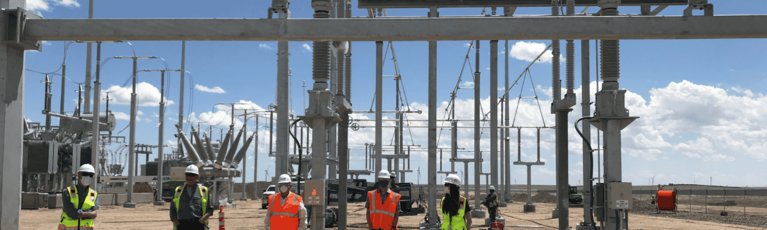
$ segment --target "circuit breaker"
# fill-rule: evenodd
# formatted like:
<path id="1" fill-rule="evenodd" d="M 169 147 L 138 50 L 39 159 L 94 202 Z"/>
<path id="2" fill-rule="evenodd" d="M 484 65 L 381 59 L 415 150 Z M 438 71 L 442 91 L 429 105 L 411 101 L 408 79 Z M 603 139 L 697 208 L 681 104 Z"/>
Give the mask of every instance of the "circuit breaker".
<path id="1" fill-rule="evenodd" d="M 606 192 L 607 196 L 607 207 L 611 209 L 620 210 L 630 210 L 633 196 L 632 191 L 632 184 L 627 182 L 613 182 L 611 183 L 607 183 L 607 188 Z"/>
<path id="2" fill-rule="evenodd" d="M 307 180 L 304 187 L 304 204 L 307 206 L 317 206 L 325 204 L 326 181 L 321 179 L 319 180 Z"/>

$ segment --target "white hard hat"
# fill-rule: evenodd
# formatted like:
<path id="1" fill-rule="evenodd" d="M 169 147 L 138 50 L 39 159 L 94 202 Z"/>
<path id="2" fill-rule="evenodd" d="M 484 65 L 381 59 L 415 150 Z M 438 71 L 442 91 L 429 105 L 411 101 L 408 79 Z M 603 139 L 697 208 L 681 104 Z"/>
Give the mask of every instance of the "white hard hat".
<path id="1" fill-rule="evenodd" d="M 494 186 L 490 186 L 489 190 L 490 189 L 491 190 L 495 190 Z"/>
<path id="2" fill-rule="evenodd" d="M 81 166 L 80 167 L 78 172 L 83 173 L 81 172 L 90 173 L 94 173 L 95 175 L 95 170 L 93 166 L 90 164 L 84 164 Z"/>
<path id="3" fill-rule="evenodd" d="M 279 178 L 279 182 L 277 183 L 291 183 L 292 181 L 289 175 L 287 174 L 281 174 Z"/>
<path id="4" fill-rule="evenodd" d="M 456 174 L 449 174 L 446 178 L 444 182 L 444 183 L 451 184 L 455 185 L 459 187 L 461 186 L 461 181 L 460 177 Z"/>
<path id="5" fill-rule="evenodd" d="M 391 178 L 391 174 L 386 170 L 381 170 L 380 172 L 379 170 L 378 177 L 376 178 L 381 179 L 389 179 Z"/>
<path id="6" fill-rule="evenodd" d="M 198 175 L 199 175 L 199 170 L 197 166 L 195 165 L 190 165 L 186 168 L 185 173 L 192 173 Z"/>

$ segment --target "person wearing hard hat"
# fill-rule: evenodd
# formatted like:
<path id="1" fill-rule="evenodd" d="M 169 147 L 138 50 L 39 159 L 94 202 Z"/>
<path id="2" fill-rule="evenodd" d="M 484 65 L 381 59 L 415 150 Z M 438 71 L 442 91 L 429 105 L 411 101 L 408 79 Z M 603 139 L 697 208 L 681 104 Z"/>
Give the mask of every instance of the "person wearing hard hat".
<path id="1" fill-rule="evenodd" d="M 396 173 L 391 173 L 390 180 L 390 188 L 393 192 L 398 193 L 399 193 L 399 188 L 396 184 Z"/>
<path id="2" fill-rule="evenodd" d="M 189 165 L 185 171 L 185 184 L 176 188 L 170 208 L 170 218 L 174 225 L 174 229 L 183 230 L 203 230 L 207 229 L 208 220 L 215 209 L 209 195 L 208 188 L 197 183 L 199 176 L 199 170 L 197 166 L 193 165 Z"/>
<path id="3" fill-rule="evenodd" d="M 302 197 L 299 195 L 290 191 L 292 187 L 292 180 L 288 174 L 281 174 L 278 182 L 279 190 L 279 194 L 273 194 L 268 197 L 268 213 L 264 220 L 266 230 L 276 229 L 280 229 L 295 230 L 293 229 L 303 230 L 307 228 L 307 210 L 304 205 Z"/>
<path id="4" fill-rule="evenodd" d="M 497 216 L 498 203 L 497 198 L 497 193 L 496 195 L 494 186 L 490 186 L 489 188 L 489 192 L 485 198 L 483 202 L 483 203 L 488 209 L 489 213 L 490 223 L 494 222 Z"/>
<path id="5" fill-rule="evenodd" d="M 401 195 L 390 190 L 388 186 L 390 182 L 391 176 L 387 170 L 381 170 L 378 174 L 377 178 L 378 180 L 373 190 L 368 192 L 368 198 L 365 206 L 368 228 L 374 230 L 378 229 L 385 230 L 397 230 L 398 221 L 400 209 L 399 203 Z"/>
<path id="6" fill-rule="evenodd" d="M 445 195 L 442 199 L 440 206 L 440 211 L 443 216 L 442 220 L 441 230 L 450 230 L 467 229 L 472 225 L 472 220 L 468 213 L 471 208 L 466 199 L 460 195 L 461 178 L 456 174 L 449 174 L 444 181 L 444 191 Z"/>
<path id="7" fill-rule="evenodd" d="M 95 170 L 93 166 L 89 164 L 83 164 L 79 169 L 77 174 L 78 182 L 76 185 L 68 187 L 62 191 L 63 210 L 58 227 L 58 229 L 74 230 L 83 229 L 94 229 L 94 221 L 97 216 L 98 204 L 98 193 L 89 187 L 94 182 Z"/>

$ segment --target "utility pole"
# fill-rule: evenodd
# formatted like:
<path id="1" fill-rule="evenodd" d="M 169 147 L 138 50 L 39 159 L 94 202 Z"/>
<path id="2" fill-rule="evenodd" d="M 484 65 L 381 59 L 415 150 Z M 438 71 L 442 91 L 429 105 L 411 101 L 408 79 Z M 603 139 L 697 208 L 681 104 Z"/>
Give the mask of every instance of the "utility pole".
<path id="1" fill-rule="evenodd" d="M 182 41 L 181 66 L 182 71 L 180 77 L 179 105 L 178 122 L 179 127 L 183 128 L 184 114 L 183 107 L 184 109 L 184 88 L 185 84 L 184 83 L 186 70 L 185 67 L 185 41 Z M 177 139 L 178 146 L 177 147 L 177 158 L 183 157 L 184 153 L 180 136 Z M 211 134 L 211 139 L 212 137 L 212 131 Z"/>
<path id="2" fill-rule="evenodd" d="M 128 56 L 130 57 L 113 57 L 116 59 L 132 59 L 133 63 L 132 85 L 131 102 L 130 122 L 129 147 L 129 158 L 128 183 L 126 187 L 127 191 L 127 197 L 126 201 L 123 206 L 126 208 L 135 208 L 135 203 L 132 198 L 133 198 L 133 181 L 135 164 L 137 163 L 135 157 L 136 157 L 135 148 L 135 132 L 136 118 L 138 109 L 137 102 L 136 86 L 137 82 L 137 59 L 156 59 L 157 57 L 150 56 L 146 57 Z"/>

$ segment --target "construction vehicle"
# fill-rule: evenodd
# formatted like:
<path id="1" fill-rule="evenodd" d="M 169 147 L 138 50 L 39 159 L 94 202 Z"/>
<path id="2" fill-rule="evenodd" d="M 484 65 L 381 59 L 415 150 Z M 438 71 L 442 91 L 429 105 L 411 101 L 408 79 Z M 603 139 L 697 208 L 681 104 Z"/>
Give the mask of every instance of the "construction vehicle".
<path id="1" fill-rule="evenodd" d="M 569 186 L 569 203 L 572 204 L 582 204 L 583 200 L 583 195 L 578 193 L 577 188 L 578 187 L 573 186 Z"/>

